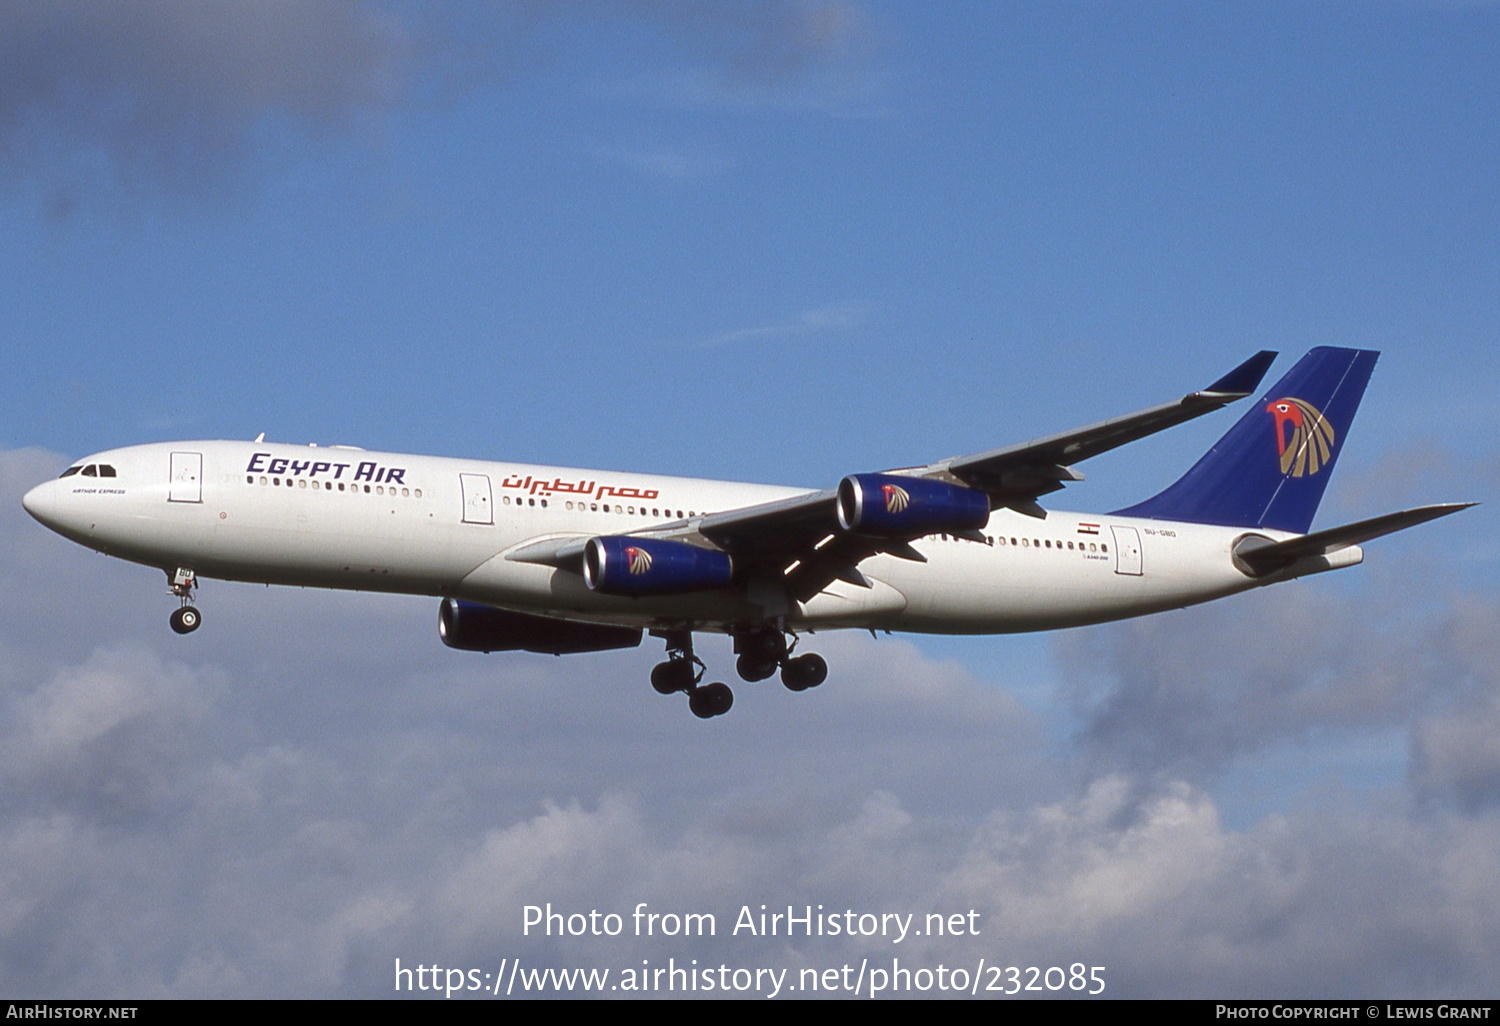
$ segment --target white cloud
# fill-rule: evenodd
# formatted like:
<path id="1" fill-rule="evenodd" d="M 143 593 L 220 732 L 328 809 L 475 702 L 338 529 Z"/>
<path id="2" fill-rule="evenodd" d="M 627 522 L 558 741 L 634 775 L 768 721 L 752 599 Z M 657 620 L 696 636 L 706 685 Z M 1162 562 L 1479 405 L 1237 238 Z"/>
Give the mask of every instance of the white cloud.
<path id="1" fill-rule="evenodd" d="M 362 123 L 378 127 L 391 111 L 407 104 L 445 102 L 532 65 L 547 48 L 539 30 L 556 27 L 578 41 L 603 25 L 605 41 L 643 43 L 656 62 L 661 39 L 713 70 L 719 88 L 730 94 L 796 91 L 868 47 L 862 7 L 839 0 L 761 0 L 708 5 L 674 0 L 595 0 L 586 4 L 498 3 L 470 9 L 330 0 L 149 0 L 54 0 L 0 7 L 0 185 L 35 187 L 44 214 L 65 218 L 87 197 L 110 193 L 207 195 L 237 182 L 276 151 L 273 142 L 290 134 L 321 139 Z M 682 155 L 631 151 L 616 155 L 642 169 L 675 177 L 690 173 Z"/>
<path id="2" fill-rule="evenodd" d="M 823 687 L 797 696 L 772 683 L 738 686 L 734 712 L 705 724 L 645 684 L 654 649 L 569 659 L 452 654 L 435 642 L 428 602 L 208 584 L 206 628 L 187 640 L 169 633 L 158 576 L 58 543 L 17 510 L 19 491 L 64 463 L 38 454 L 0 454 L 1 580 L 25 582 L 24 610 L 52 621 L 66 608 L 72 633 L 39 638 L 24 617 L 0 620 L 4 752 L 0 764 L 0 974 L 16 991 L 46 996 L 382 996 L 392 993 L 394 960 L 491 968 L 501 955 L 541 964 L 619 966 L 675 956 L 798 970 L 899 955 L 904 964 L 1105 964 L 1110 995 L 1487 995 L 1500 983 L 1500 811 L 1488 800 L 1486 732 L 1493 713 L 1491 607 L 1470 599 L 1399 633 L 1378 603 L 1308 599 L 1168 622 L 1164 633 L 1093 633 L 1103 655 L 1087 665 L 1099 707 L 1167 750 L 1155 761 L 1096 732 L 1079 748 L 1056 751 L 1038 722 L 1002 688 L 900 640 L 831 633 L 804 640 L 834 666 Z M 1351 732 L 1407 726 L 1413 739 L 1413 783 L 1375 792 L 1328 790 L 1310 780 L 1292 805 L 1242 828 L 1196 779 L 1228 750 L 1243 761 L 1296 735 L 1308 715 Z M 888 940 L 729 937 L 739 907 L 758 905 L 978 915 L 978 936 Z M 713 940 L 521 936 L 522 906 L 549 902 L 568 910 L 714 912 L 721 926 Z M 1374 618 L 1354 648 L 1306 630 L 1283 653 L 1298 675 L 1226 634 L 1301 622 L 1312 608 L 1335 635 L 1361 615 Z M 1169 708 L 1152 700 L 1151 680 L 1193 702 L 1206 727 L 1179 716 L 1153 735 L 1140 718 Z M 730 666 L 723 642 L 706 640 L 701 651 L 716 671 Z M 1219 653 L 1228 669 L 1201 671 L 1202 646 Z M 1419 668 L 1425 676 L 1372 672 L 1373 663 Z M 1096 768 L 1100 752 L 1133 752 Z"/>
<path id="3" fill-rule="evenodd" d="M 860 304 L 846 303 L 828 305 L 805 311 L 780 322 L 731 330 L 714 335 L 700 342 L 699 348 L 712 348 L 769 342 L 795 338 L 804 339 L 811 336 L 849 331 L 859 327 L 866 321 L 869 310 Z"/>

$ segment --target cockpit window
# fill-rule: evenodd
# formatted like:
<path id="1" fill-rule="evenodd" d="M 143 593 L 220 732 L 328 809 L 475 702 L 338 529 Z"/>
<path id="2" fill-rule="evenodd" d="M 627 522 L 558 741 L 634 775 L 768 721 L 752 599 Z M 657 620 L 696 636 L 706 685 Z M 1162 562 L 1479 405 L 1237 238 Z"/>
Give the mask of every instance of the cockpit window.
<path id="1" fill-rule="evenodd" d="M 99 465 L 99 477 L 112 478 L 117 476 L 115 468 L 111 465 Z"/>
<path id="2" fill-rule="evenodd" d="M 96 477 L 98 474 L 97 465 L 87 465 L 82 472 L 82 476 Z"/>
<path id="3" fill-rule="evenodd" d="M 83 467 L 75 465 L 66 469 L 60 476 L 62 479 L 79 473 Z"/>

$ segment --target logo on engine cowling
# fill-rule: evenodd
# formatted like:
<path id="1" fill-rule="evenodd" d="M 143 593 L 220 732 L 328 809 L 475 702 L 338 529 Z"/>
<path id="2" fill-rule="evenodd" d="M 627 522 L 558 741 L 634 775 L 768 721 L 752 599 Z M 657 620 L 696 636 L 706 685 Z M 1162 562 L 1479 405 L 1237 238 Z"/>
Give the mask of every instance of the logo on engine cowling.
<path id="1" fill-rule="evenodd" d="M 1281 472 L 1292 477 L 1300 477 L 1319 472 L 1331 459 L 1336 436 L 1332 426 L 1319 410 L 1303 400 L 1288 397 L 1272 401 L 1265 409 L 1274 417 L 1274 422 Z"/>
<path id="2" fill-rule="evenodd" d="M 900 513 L 906 509 L 910 501 L 909 493 L 905 489 L 893 484 L 887 483 L 881 485 L 886 511 L 891 514 Z"/>
<path id="3" fill-rule="evenodd" d="M 626 547 L 624 553 L 629 563 L 629 573 L 633 575 L 643 575 L 649 571 L 652 563 L 652 559 L 650 553 L 640 547 Z"/>

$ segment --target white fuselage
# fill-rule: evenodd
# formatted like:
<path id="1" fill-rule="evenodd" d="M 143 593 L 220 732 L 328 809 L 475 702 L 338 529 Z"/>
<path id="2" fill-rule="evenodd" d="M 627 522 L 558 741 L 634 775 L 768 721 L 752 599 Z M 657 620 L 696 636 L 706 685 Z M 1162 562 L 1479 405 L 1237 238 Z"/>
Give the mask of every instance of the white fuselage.
<path id="1" fill-rule="evenodd" d="M 250 582 L 446 596 L 537 614 L 634 626 L 682 626 L 712 630 L 763 619 L 767 611 L 738 588 L 641 599 L 598 594 L 572 571 L 505 558 L 540 539 L 615 535 L 803 494 L 803 489 L 682 478 L 371 452 L 349 448 L 207 441 L 136 446 L 99 453 L 80 463 L 112 467 L 114 477 L 74 475 L 43 483 L 26 496 L 26 508 L 55 531 L 93 549 L 169 572 L 183 567 L 202 577 Z M 1219 598 L 1289 576 L 1254 579 L 1236 567 L 1231 551 L 1247 530 L 1051 511 L 1044 520 L 1001 509 L 992 515 L 980 541 L 934 534 L 911 543 L 926 562 L 880 554 L 859 564 L 871 587 L 839 581 L 788 611 L 787 626 L 797 628 L 853 627 L 938 633 L 997 633 L 1050 629 L 1130 617 Z M 1334 560 L 1299 568 L 1299 574 L 1360 561 L 1353 545 Z M 1282 532 L 1256 531 L 1272 541 L 1290 537 Z"/>

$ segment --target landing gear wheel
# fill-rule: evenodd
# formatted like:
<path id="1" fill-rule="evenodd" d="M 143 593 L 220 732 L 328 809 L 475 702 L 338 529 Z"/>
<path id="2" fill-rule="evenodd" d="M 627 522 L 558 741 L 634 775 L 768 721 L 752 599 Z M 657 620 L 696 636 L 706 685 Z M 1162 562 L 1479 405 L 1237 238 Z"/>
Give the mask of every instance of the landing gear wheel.
<path id="1" fill-rule="evenodd" d="M 790 690 L 797 692 L 818 686 L 826 680 L 828 671 L 827 663 L 820 655 L 811 653 L 789 660 L 782 669 L 782 683 Z"/>
<path id="2" fill-rule="evenodd" d="M 724 683 L 712 683 L 701 687 L 694 688 L 689 694 L 690 710 L 697 716 L 705 719 L 724 714 L 733 706 L 733 691 Z"/>
<path id="3" fill-rule="evenodd" d="M 172 630 L 178 634 L 185 635 L 195 631 L 201 624 L 201 615 L 195 607 L 188 605 L 184 605 L 171 614 L 169 622 Z"/>
<path id="4" fill-rule="evenodd" d="M 760 681 L 768 678 L 775 673 L 778 665 L 776 659 L 762 660 L 757 653 L 747 653 L 739 656 L 736 663 L 736 668 L 740 677 L 748 682 Z"/>
<path id="5" fill-rule="evenodd" d="M 651 672 L 651 684 L 658 693 L 668 695 L 690 690 L 695 682 L 694 666 L 688 659 L 670 659 L 656 665 Z"/>

